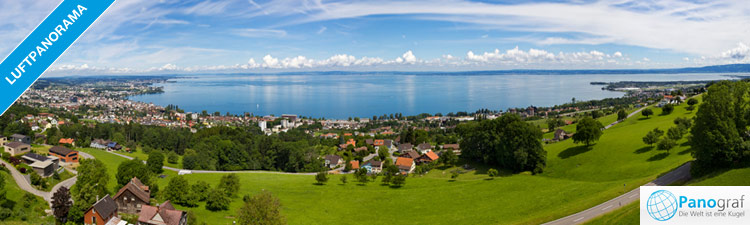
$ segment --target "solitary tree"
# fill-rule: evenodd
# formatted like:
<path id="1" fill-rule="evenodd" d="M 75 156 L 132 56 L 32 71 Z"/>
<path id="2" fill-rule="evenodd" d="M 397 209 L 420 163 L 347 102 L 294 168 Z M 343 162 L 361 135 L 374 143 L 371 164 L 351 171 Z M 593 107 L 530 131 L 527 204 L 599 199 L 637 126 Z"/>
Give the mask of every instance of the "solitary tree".
<path id="1" fill-rule="evenodd" d="M 317 184 L 321 185 L 326 182 L 327 182 L 329 178 L 328 179 L 327 172 L 319 172 L 315 177 Z"/>
<path id="2" fill-rule="evenodd" d="M 644 116 L 648 118 L 649 116 L 654 114 L 652 109 L 648 108 L 643 110 L 642 109 L 641 114 Z"/>
<path id="3" fill-rule="evenodd" d="M 498 171 L 496 169 L 492 168 L 490 168 L 487 172 L 490 178 L 490 179 L 494 179 L 494 177 L 498 176 Z"/>
<path id="4" fill-rule="evenodd" d="M 163 171 L 162 166 L 163 168 L 164 159 L 164 155 L 159 151 L 151 151 L 149 154 L 147 161 L 147 164 L 150 170 L 154 173 L 158 174 L 162 172 Z"/>
<path id="5" fill-rule="evenodd" d="M 406 180 L 406 175 L 397 175 L 392 178 L 391 184 L 396 187 L 400 187 L 404 185 Z"/>
<path id="6" fill-rule="evenodd" d="M 627 118 L 628 114 L 627 113 L 624 109 L 622 109 L 617 112 L 618 119 L 616 120 L 621 121 Z"/>
<path id="7" fill-rule="evenodd" d="M 218 189 L 214 189 L 209 192 L 205 208 L 211 211 L 227 210 L 231 201 L 227 196 L 224 190 Z"/>
<path id="8" fill-rule="evenodd" d="M 453 170 L 451 173 L 451 178 L 452 180 L 456 180 L 460 174 L 458 170 Z"/>
<path id="9" fill-rule="evenodd" d="M 603 126 L 600 122 L 589 117 L 584 117 L 576 126 L 576 132 L 573 136 L 574 143 L 583 143 L 587 146 L 589 146 L 600 138 L 603 132 L 602 133 Z"/>
<path id="10" fill-rule="evenodd" d="M 367 175 L 367 169 L 363 168 L 359 168 L 354 174 L 355 178 L 362 184 L 365 184 L 370 181 L 369 177 Z"/>
<path id="11" fill-rule="evenodd" d="M 672 127 L 668 129 L 667 133 L 667 137 L 672 140 L 675 141 L 682 139 L 684 133 L 681 129 L 680 127 Z"/>
<path id="12" fill-rule="evenodd" d="M 259 194 L 250 198 L 238 211 L 238 224 L 243 225 L 279 225 L 286 224 L 286 221 L 284 217 L 281 213 L 281 204 L 280 200 L 276 198 L 269 192 L 264 190 Z"/>
<path id="13" fill-rule="evenodd" d="M 687 110 L 691 111 L 694 110 L 696 104 L 700 103 L 699 102 L 698 100 L 694 98 L 690 98 L 687 102 L 688 105 Z"/>
<path id="14" fill-rule="evenodd" d="M 187 197 L 191 192 L 189 188 L 190 186 L 188 181 L 182 176 L 175 176 L 169 180 L 168 185 L 164 191 L 164 197 L 174 203 L 182 205 L 186 205 L 188 199 Z"/>
<path id="15" fill-rule="evenodd" d="M 671 114 L 674 110 L 674 105 L 671 104 L 667 104 L 662 107 L 662 115 L 667 115 Z"/>
<path id="16" fill-rule="evenodd" d="M 670 138 L 664 138 L 657 144 L 657 148 L 660 150 L 666 150 L 668 154 L 670 152 L 668 151 L 676 146 L 676 142 Z"/>
<path id="17" fill-rule="evenodd" d="M 225 192 L 228 197 L 232 197 L 235 196 L 238 191 L 240 187 L 240 182 L 239 178 L 236 174 L 232 173 L 233 174 L 229 174 L 222 176 L 222 177 L 219 184 L 218 184 L 217 188 L 225 191 Z"/>
<path id="18" fill-rule="evenodd" d="M 343 175 L 340 179 L 342 183 L 342 184 L 346 184 L 348 182 L 347 178 L 348 179 L 346 175 Z"/>
<path id="19" fill-rule="evenodd" d="M 63 186 L 58 189 L 58 191 L 54 193 L 52 199 L 53 199 L 52 204 L 53 213 L 57 221 L 63 224 L 67 222 L 68 213 L 73 203 L 70 196 L 69 189 Z"/>

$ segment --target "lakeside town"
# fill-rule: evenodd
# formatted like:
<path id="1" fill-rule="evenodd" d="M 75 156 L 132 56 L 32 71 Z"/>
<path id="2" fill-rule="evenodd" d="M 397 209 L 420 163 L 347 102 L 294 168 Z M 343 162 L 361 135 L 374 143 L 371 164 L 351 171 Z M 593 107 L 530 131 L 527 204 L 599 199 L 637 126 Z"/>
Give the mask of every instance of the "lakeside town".
<path id="1" fill-rule="evenodd" d="M 16 104 L 35 109 L 35 114 L 16 115 L 13 110 L 4 118 L 11 118 L 10 124 L 22 125 L 3 132 L 19 131 L 6 137 L 0 135 L 0 144 L 6 149 L 2 159 L 11 164 L 4 164 L 10 171 L 16 169 L 27 182 L 36 188 L 48 191 L 45 197 L 53 204 L 52 194 L 63 188 L 68 189 L 73 184 L 66 181 L 80 172 L 80 160 L 93 157 L 85 149 L 94 149 L 118 154 L 164 152 L 169 156 L 169 162 L 182 164 L 181 168 L 168 167 L 181 175 L 207 170 L 244 170 L 245 168 L 222 165 L 221 161 L 209 166 L 187 164 L 190 149 L 149 149 L 157 147 L 135 138 L 124 138 L 113 135 L 91 137 L 65 135 L 81 133 L 65 130 L 72 126 L 78 129 L 92 129 L 109 124 L 116 126 L 140 126 L 180 130 L 197 135 L 206 130 L 243 127 L 269 137 L 300 135 L 316 140 L 314 158 L 304 159 L 305 168 L 311 169 L 257 168 L 302 173 L 323 170 L 328 174 L 353 174 L 357 180 L 367 180 L 371 176 L 401 174 L 388 179 L 395 185 L 402 185 L 407 174 L 427 174 L 434 166 L 455 164 L 462 153 L 456 129 L 459 124 L 474 121 L 492 120 L 506 115 L 515 115 L 549 135 L 542 140 L 548 143 L 569 139 L 573 134 L 557 127 L 574 124 L 581 118 L 597 118 L 650 105 L 662 106 L 686 101 L 688 96 L 702 92 L 703 84 L 676 89 L 670 88 L 651 88 L 647 91 L 630 91 L 623 98 L 567 103 L 559 106 L 515 108 L 504 110 L 479 110 L 470 113 L 424 114 L 409 116 L 398 114 L 375 116 L 371 118 L 325 119 L 309 118 L 292 114 L 272 115 L 232 115 L 228 113 L 187 112 L 174 105 L 162 106 L 128 100 L 128 96 L 161 91 L 150 87 L 155 82 L 167 82 L 159 78 L 147 80 L 117 80 L 116 85 L 125 89 L 109 86 L 108 82 L 94 81 L 80 85 L 57 85 L 53 82 L 43 82 L 44 87 L 33 88 L 26 92 Z M 150 192 L 149 186 L 134 175 L 113 195 L 96 196 L 95 201 L 82 216 L 86 224 L 187 224 L 188 212 L 175 209 L 170 200 Z M 166 200 L 161 204 L 150 205 L 152 198 Z M 465 164 L 463 169 L 472 170 L 472 165 Z M 125 220 L 119 213 L 131 218 Z"/>

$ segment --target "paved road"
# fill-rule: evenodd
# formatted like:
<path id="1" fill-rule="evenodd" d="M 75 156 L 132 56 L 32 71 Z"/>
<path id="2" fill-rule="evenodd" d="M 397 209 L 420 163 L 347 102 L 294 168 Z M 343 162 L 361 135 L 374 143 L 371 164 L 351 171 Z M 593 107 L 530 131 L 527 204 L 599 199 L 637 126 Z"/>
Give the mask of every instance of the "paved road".
<path id="1" fill-rule="evenodd" d="M 649 106 L 645 106 L 629 114 L 626 118 L 629 118 L 635 115 L 636 115 Z M 608 129 L 622 121 L 616 121 L 606 126 L 605 127 L 604 129 Z"/>
<path id="2" fill-rule="evenodd" d="M 66 180 L 62 181 L 54 186 L 50 192 L 45 192 L 37 189 L 33 187 L 27 179 L 14 167 L 9 163 L 6 162 L 0 158 L 0 162 L 10 171 L 13 178 L 18 186 L 23 190 L 30 193 L 43 198 L 51 204 L 52 199 L 52 195 L 61 187 L 66 186 L 64 187 L 70 188 L 76 181 L 78 177 L 75 176 Z"/>
<path id="3" fill-rule="evenodd" d="M 581 224 L 627 205 L 640 199 L 640 187 L 626 193 L 601 204 L 569 216 L 546 223 L 544 225 L 558 225 Z M 655 180 L 644 185 L 645 186 L 662 186 L 671 184 L 680 181 L 688 180 L 691 178 L 690 173 L 691 162 L 687 162 L 676 169 L 660 177 Z"/>

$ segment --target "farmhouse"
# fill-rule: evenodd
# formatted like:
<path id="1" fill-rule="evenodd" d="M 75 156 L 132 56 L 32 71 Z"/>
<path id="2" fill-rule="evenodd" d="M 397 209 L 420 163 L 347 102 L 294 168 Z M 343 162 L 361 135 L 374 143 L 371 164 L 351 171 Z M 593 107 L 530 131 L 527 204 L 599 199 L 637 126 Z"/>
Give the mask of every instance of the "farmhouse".
<path id="1" fill-rule="evenodd" d="M 187 225 L 187 213 L 184 211 L 176 210 L 168 200 L 160 205 L 155 206 L 145 205 L 143 206 L 138 218 L 138 225 Z"/>
<path id="2" fill-rule="evenodd" d="M 78 163 L 79 159 L 78 156 L 78 152 L 64 147 L 58 146 L 53 146 L 53 147 L 49 149 L 49 151 L 50 155 L 58 157 L 62 162 L 71 163 Z"/>
<path id="3" fill-rule="evenodd" d="M 434 161 L 438 159 L 439 157 L 436 153 L 432 151 L 429 151 L 416 159 L 417 163 L 429 163 Z"/>
<path id="4" fill-rule="evenodd" d="M 557 129 L 554 134 L 554 139 L 552 140 L 559 141 L 565 140 L 569 138 L 570 138 L 570 134 L 568 134 L 565 130 L 561 129 Z"/>
<path id="5" fill-rule="evenodd" d="M 12 142 L 10 143 L 5 144 L 4 149 L 5 147 L 5 152 L 8 152 L 11 156 L 15 156 L 23 154 L 29 152 L 31 149 L 31 145 L 20 142 Z"/>
<path id="6" fill-rule="evenodd" d="M 149 187 L 144 185 L 138 178 L 134 177 L 127 184 L 120 189 L 114 197 L 114 201 L 117 203 L 119 213 L 133 214 L 137 214 L 141 212 L 141 208 L 145 205 L 149 205 L 150 201 L 150 194 Z"/>

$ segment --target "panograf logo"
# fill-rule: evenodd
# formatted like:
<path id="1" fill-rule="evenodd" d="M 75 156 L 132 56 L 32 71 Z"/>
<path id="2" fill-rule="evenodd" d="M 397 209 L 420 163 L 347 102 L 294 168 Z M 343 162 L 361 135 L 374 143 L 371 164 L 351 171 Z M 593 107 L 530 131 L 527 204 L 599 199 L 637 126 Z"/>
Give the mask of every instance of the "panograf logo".
<path id="1" fill-rule="evenodd" d="M 706 186 L 699 187 L 671 186 L 662 187 L 654 186 L 642 186 L 640 189 L 641 200 L 640 205 L 641 212 L 640 219 L 641 224 L 750 224 L 750 220 L 747 216 L 749 210 L 745 206 L 745 200 L 746 196 L 750 196 L 750 187 L 738 187 L 734 186 L 730 187 Z"/>

